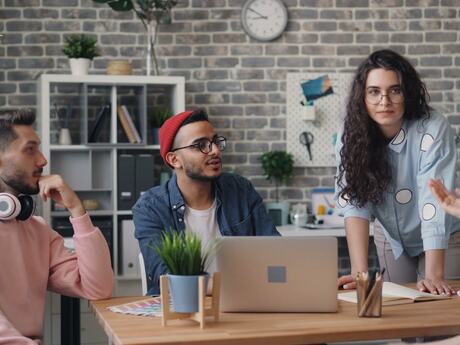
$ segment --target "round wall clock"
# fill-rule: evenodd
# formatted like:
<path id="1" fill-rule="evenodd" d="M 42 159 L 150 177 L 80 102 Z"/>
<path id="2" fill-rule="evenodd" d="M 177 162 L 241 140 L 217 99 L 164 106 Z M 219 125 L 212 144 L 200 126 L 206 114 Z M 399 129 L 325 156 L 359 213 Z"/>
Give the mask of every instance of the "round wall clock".
<path id="1" fill-rule="evenodd" d="M 242 24 L 245 31 L 250 37 L 260 41 L 270 41 L 280 36 L 285 29 L 288 21 L 288 17 L 287 10 L 284 4 L 281 0 L 247 0 L 242 9 L 241 16 Z"/>

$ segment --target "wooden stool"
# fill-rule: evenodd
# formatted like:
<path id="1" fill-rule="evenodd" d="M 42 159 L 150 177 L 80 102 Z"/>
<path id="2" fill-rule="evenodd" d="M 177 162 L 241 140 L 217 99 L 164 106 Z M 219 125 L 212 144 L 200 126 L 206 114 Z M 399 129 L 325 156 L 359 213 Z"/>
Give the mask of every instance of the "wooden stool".
<path id="1" fill-rule="evenodd" d="M 206 308 L 205 304 L 206 300 L 205 277 L 200 275 L 199 280 L 199 287 L 198 291 L 199 295 L 199 308 L 198 312 L 192 313 L 179 313 L 170 311 L 169 279 L 165 274 L 160 277 L 160 287 L 162 310 L 162 325 L 166 326 L 168 320 L 181 319 L 191 319 L 200 323 L 200 328 L 203 329 L 205 325 L 205 316 L 213 316 L 215 321 L 218 322 L 220 307 L 220 273 L 216 271 L 211 278 L 212 286 L 212 294 L 210 300 L 210 307 Z"/>

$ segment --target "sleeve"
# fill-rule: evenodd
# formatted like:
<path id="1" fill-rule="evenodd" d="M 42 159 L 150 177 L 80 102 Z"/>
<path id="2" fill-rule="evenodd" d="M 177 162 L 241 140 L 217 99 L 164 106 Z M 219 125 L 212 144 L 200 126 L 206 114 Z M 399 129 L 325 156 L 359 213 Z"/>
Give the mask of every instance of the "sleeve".
<path id="1" fill-rule="evenodd" d="M 93 226 L 88 213 L 78 218 L 70 218 L 75 233 L 73 237 L 75 245 L 75 253 L 71 253 L 64 247 L 63 238 L 56 232 L 52 231 L 50 247 L 50 264 L 48 286 L 49 290 L 65 295 L 79 297 L 93 300 L 94 299 L 111 298 L 113 282 L 113 272 L 111 268 L 110 255 L 108 246 L 104 237 L 98 228 Z"/>
<path id="2" fill-rule="evenodd" d="M 21 335 L 17 329 L 12 325 L 2 312 L 0 310 L 0 345 L 37 345 L 37 342 L 30 339 Z"/>
<path id="3" fill-rule="evenodd" d="M 158 241 L 159 241 L 164 230 L 163 224 L 155 211 L 145 202 L 138 202 L 132 210 L 133 212 L 133 219 L 135 227 L 135 237 L 139 242 L 139 246 L 144 259 L 148 284 L 148 295 L 159 295 L 159 284 L 160 276 L 166 273 L 167 271 L 166 267 L 158 255 L 153 248 Z"/>
<path id="4" fill-rule="evenodd" d="M 338 214 L 345 218 L 352 217 L 356 217 L 363 218 L 370 221 L 371 215 L 369 209 L 366 207 L 362 207 L 358 208 L 348 202 L 347 199 L 340 195 L 342 190 L 338 183 L 339 169 L 341 162 L 341 156 L 340 152 L 343 146 L 342 140 L 343 130 L 338 133 L 335 149 L 336 164 L 337 170 L 336 169 L 335 188 L 334 199 L 336 203 Z"/>
<path id="5" fill-rule="evenodd" d="M 249 200 L 249 205 L 254 232 L 254 236 L 280 236 L 280 235 L 266 209 L 263 203 L 263 200 L 260 195 L 259 195 L 250 181 L 246 179 L 243 179 L 247 185 Z"/>
<path id="6" fill-rule="evenodd" d="M 420 152 L 419 169 L 417 175 L 418 201 L 418 206 L 421 222 L 421 232 L 424 250 L 441 249 L 447 249 L 450 232 L 449 226 L 450 224 L 449 216 L 438 203 L 428 188 L 428 183 L 430 179 L 441 179 L 448 190 L 454 190 L 456 164 L 457 158 L 453 132 L 450 126 L 444 118 L 439 127 L 432 124 L 422 136 L 420 143 Z"/>

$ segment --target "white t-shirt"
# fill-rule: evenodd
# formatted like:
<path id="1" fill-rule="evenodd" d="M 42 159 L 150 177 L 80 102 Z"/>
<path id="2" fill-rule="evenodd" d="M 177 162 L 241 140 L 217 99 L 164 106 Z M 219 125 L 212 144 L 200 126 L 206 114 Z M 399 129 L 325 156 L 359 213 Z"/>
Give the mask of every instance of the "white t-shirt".
<path id="1" fill-rule="evenodd" d="M 201 238 L 203 252 L 207 247 L 209 242 L 214 239 L 221 236 L 218 225 L 217 221 L 216 212 L 216 199 L 208 210 L 198 210 L 191 208 L 187 206 L 185 211 L 184 218 L 186 230 L 196 234 Z M 214 273 L 216 270 L 215 262 L 213 260 L 206 271 L 210 274 Z"/>

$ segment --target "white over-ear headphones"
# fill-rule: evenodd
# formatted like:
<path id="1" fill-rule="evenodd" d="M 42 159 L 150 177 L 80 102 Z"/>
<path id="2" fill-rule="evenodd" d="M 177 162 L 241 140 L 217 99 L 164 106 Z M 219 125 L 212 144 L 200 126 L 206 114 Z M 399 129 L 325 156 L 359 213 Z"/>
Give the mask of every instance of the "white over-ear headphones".
<path id="1" fill-rule="evenodd" d="M 7 193 L 0 193 L 0 220 L 10 220 L 15 219 L 23 221 L 28 219 L 33 213 L 35 209 L 35 204 L 32 197 L 28 195 L 21 195 L 17 197 L 15 195 Z"/>

